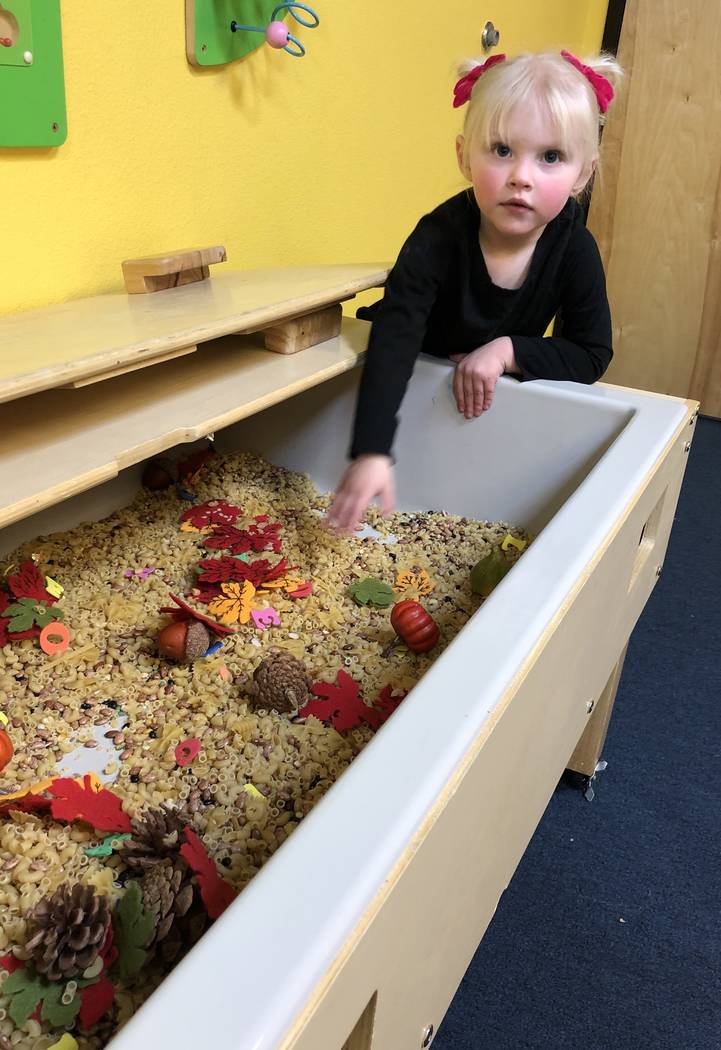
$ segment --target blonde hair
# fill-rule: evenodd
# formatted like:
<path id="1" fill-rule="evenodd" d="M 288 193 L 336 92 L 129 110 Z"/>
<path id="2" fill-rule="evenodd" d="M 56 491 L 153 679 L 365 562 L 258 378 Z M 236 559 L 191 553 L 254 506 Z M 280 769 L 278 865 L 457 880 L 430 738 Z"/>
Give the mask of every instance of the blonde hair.
<path id="1" fill-rule="evenodd" d="M 469 144 L 478 143 L 489 149 L 496 141 L 504 141 L 507 120 L 515 109 L 532 99 L 544 107 L 559 136 L 559 147 L 578 155 L 590 172 L 597 161 L 600 130 L 607 116 L 600 112 L 596 95 L 588 79 L 570 62 L 555 52 L 525 53 L 495 64 L 483 73 L 474 84 L 464 121 L 463 163 L 467 165 Z M 595 72 L 607 78 L 612 84 L 622 78 L 622 69 L 610 54 L 602 54 L 581 60 Z M 462 77 L 480 64 L 477 60 L 468 60 L 458 68 Z"/>

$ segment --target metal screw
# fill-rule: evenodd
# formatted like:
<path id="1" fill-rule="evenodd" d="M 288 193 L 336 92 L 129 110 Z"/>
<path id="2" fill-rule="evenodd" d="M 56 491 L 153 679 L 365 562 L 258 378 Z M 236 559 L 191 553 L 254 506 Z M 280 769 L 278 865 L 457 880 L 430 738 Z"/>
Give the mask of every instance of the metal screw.
<path id="1" fill-rule="evenodd" d="M 660 577 L 662 570 L 662 566 L 660 565 L 656 567 L 656 569 L 655 573 L 657 577 Z"/>
<path id="2" fill-rule="evenodd" d="M 422 1040 L 421 1047 L 425 1050 L 425 1048 L 429 1047 L 434 1035 L 434 1026 L 431 1024 L 424 1029 L 422 1036 Z"/>
<path id="3" fill-rule="evenodd" d="M 24 62 L 29 65 L 33 63 L 33 53 L 28 50 L 24 52 L 23 57 Z"/>
<path id="4" fill-rule="evenodd" d="M 496 30 L 492 22 L 488 21 L 485 25 L 481 37 L 481 43 L 484 51 L 487 51 L 498 44 L 500 37 L 500 32 Z"/>
<path id="5" fill-rule="evenodd" d="M 687 453 L 690 451 L 691 446 L 691 442 L 686 442 L 684 446 L 684 452 Z"/>
<path id="6" fill-rule="evenodd" d="M 53 122 L 51 126 L 51 130 L 54 132 L 58 132 L 60 127 L 58 123 L 57 122 Z"/>
<path id="7" fill-rule="evenodd" d="M 587 712 L 590 714 L 593 710 L 595 706 L 595 699 L 592 699 L 587 702 Z"/>

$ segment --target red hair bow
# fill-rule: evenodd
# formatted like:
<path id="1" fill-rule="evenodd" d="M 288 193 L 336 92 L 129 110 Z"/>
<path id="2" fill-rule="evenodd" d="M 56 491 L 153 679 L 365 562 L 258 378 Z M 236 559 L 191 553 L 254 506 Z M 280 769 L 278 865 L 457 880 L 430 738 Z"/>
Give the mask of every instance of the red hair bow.
<path id="1" fill-rule="evenodd" d="M 466 103 L 470 98 L 472 90 L 478 78 L 492 66 L 506 59 L 506 54 L 497 54 L 491 56 L 483 63 L 475 67 L 461 78 L 457 82 L 454 87 L 454 94 L 453 107 L 457 108 Z"/>
<path id="2" fill-rule="evenodd" d="M 576 56 L 565 50 L 561 50 L 562 57 L 575 67 L 590 83 L 596 96 L 600 112 L 605 113 L 614 96 L 614 90 L 608 79 L 580 61 Z"/>

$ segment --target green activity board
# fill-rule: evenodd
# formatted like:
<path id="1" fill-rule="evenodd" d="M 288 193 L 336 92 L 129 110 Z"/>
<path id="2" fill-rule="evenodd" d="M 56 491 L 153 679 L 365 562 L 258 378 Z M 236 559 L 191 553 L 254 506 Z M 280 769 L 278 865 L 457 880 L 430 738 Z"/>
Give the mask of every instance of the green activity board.
<path id="1" fill-rule="evenodd" d="M 58 146 L 66 140 L 67 131 L 60 12 L 60 0 L 0 0 L 0 147 Z"/>
<path id="2" fill-rule="evenodd" d="M 271 20 L 272 13 L 279 0 L 186 0 L 186 26 L 188 59 L 197 66 L 215 66 L 231 62 L 244 56 L 263 44 L 265 40 L 263 33 L 242 31 L 232 32 L 230 26 L 233 21 L 241 24 L 265 27 Z"/>

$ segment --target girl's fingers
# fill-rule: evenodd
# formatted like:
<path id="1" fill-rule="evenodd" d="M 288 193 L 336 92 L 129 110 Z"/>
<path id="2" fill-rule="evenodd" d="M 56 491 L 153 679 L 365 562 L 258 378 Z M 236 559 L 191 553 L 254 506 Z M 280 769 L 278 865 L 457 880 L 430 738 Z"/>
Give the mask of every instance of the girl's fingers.
<path id="1" fill-rule="evenodd" d="M 465 408 L 463 392 L 463 375 L 460 368 L 456 367 L 453 380 L 453 388 L 455 398 L 459 412 L 463 414 Z"/>
<path id="2" fill-rule="evenodd" d="M 483 411 L 490 409 L 493 399 L 495 389 L 496 381 L 495 379 L 487 379 L 485 387 L 485 392 L 483 404 Z"/>
<path id="3" fill-rule="evenodd" d="M 466 419 L 472 418 L 474 410 L 475 398 L 475 383 L 473 374 L 470 371 L 464 374 L 464 414 Z"/>

